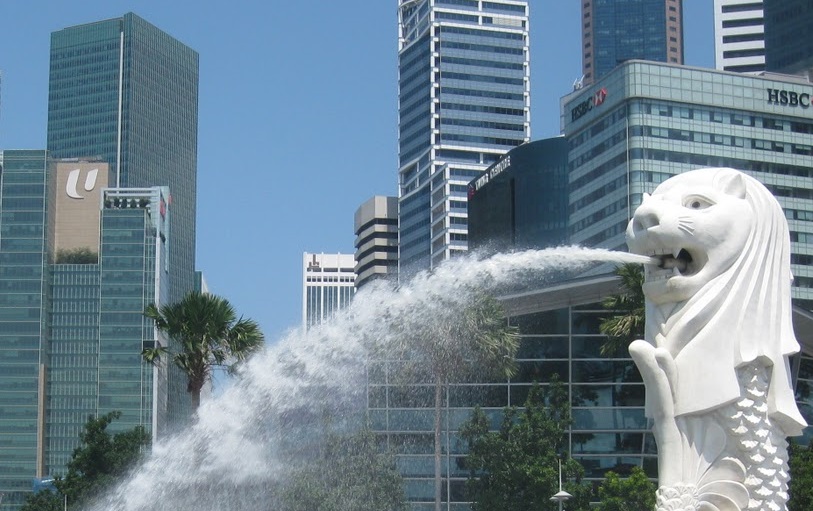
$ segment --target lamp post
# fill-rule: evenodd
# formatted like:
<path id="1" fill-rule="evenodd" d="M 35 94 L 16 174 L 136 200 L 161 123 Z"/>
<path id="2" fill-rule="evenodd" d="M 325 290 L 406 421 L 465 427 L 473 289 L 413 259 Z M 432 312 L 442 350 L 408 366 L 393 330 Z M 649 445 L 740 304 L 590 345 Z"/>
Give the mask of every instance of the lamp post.
<path id="1" fill-rule="evenodd" d="M 550 498 L 551 501 L 558 501 L 558 507 L 559 511 L 562 511 L 563 507 L 563 502 L 567 500 L 573 496 L 567 492 L 563 490 L 562 485 L 562 476 L 561 459 L 558 460 L 559 482 L 559 492 Z"/>

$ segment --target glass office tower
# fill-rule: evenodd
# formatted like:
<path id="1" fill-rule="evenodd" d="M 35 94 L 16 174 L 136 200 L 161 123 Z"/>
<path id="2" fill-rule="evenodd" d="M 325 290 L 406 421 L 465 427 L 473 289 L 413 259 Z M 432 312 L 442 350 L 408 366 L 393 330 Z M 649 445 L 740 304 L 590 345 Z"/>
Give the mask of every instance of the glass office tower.
<path id="1" fill-rule="evenodd" d="M 513 149 L 469 185 L 469 237 L 470 249 L 484 253 L 507 252 L 532 248 L 543 248 L 561 245 L 567 243 L 568 145 L 564 136 L 530 142 Z"/>
<path id="2" fill-rule="evenodd" d="M 49 341 L 50 347 L 46 441 L 46 473 L 52 475 L 64 473 L 88 416 L 98 417 L 113 411 L 121 411 L 121 417 L 110 425 L 109 430 L 115 433 L 142 426 L 155 437 L 164 432 L 168 417 L 166 370 L 164 365 L 154 366 L 143 361 L 140 353 L 156 341 L 152 322 L 142 314 L 149 303 L 167 303 L 166 268 L 166 252 L 168 231 L 168 188 L 155 187 L 146 189 L 104 189 L 95 259 L 78 260 L 60 251 L 50 269 Z"/>
<path id="3" fill-rule="evenodd" d="M 808 112 L 813 85 L 805 79 L 783 75 L 760 76 L 642 61 L 631 61 L 617 68 L 595 84 L 564 99 L 564 130 L 569 141 L 569 242 L 581 245 L 626 250 L 625 233 L 631 214 L 641 202 L 644 193 L 652 193 L 656 186 L 673 175 L 701 167 L 729 167 L 745 171 L 763 183 L 776 197 L 788 218 L 791 240 L 793 282 L 792 297 L 809 309 L 813 304 L 813 124 Z"/>
<path id="4" fill-rule="evenodd" d="M 170 254 L 170 299 L 178 301 L 195 286 L 196 169 L 198 100 L 198 53 L 131 12 L 121 17 L 67 28 L 51 33 L 48 121 L 48 150 L 53 158 L 99 157 L 110 164 L 111 186 L 122 187 L 168 186 L 173 194 L 173 244 Z"/>
<path id="5" fill-rule="evenodd" d="M 142 348 L 167 341 L 156 337 L 152 323 L 142 315 L 147 303 L 166 303 L 168 286 L 166 258 L 169 235 L 169 193 L 167 188 L 131 189 L 107 189 L 107 164 L 96 160 L 50 160 L 46 151 L 5 151 L 0 154 L 0 384 L 0 493 L 4 494 L 2 510 L 16 510 L 31 491 L 33 480 L 63 474 L 87 418 L 117 410 L 123 414 L 110 427 L 115 432 L 141 425 L 155 436 L 166 432 L 170 409 L 166 367 L 149 365 L 141 359 Z"/>
<path id="6" fill-rule="evenodd" d="M 508 150 L 529 140 L 529 79 L 528 2 L 515 0 L 484 1 L 476 0 L 398 0 L 399 34 L 399 267 L 402 272 L 429 268 L 467 250 L 467 185 Z"/>
<path id="7" fill-rule="evenodd" d="M 0 271 L 0 492 L 5 494 L 3 506 L 9 509 L 22 503 L 25 492 L 31 490 L 32 478 L 44 476 L 44 459 L 43 442 L 46 408 L 45 390 L 47 355 L 47 336 L 45 319 L 47 314 L 47 281 L 45 277 L 47 265 L 47 155 L 45 151 L 8 151 L 0 152 Z"/>
<path id="8" fill-rule="evenodd" d="M 682 0 L 585 0 L 582 5 L 583 67 L 584 83 L 589 84 L 600 78 L 625 60 L 640 59 L 683 64 Z"/>
<path id="9" fill-rule="evenodd" d="M 802 0 L 764 0 L 765 50 L 765 57 L 766 69 L 769 71 L 810 76 L 813 69 L 813 43 L 807 35 L 813 23 L 813 6 L 810 2 Z"/>

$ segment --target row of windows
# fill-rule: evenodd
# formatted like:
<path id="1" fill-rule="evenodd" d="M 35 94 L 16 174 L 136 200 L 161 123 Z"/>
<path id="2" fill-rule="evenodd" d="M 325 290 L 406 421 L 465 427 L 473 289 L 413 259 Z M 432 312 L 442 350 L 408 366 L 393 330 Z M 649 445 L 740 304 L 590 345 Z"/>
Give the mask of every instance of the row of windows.
<path id="1" fill-rule="evenodd" d="M 445 96 L 448 94 L 458 96 L 466 96 L 476 98 L 503 99 L 507 101 L 523 101 L 525 98 L 525 94 L 519 94 L 511 92 L 502 92 L 486 90 L 470 89 L 462 89 L 458 87 L 442 87 L 440 91 L 441 97 L 441 102 L 446 100 Z"/>
<path id="2" fill-rule="evenodd" d="M 478 74 L 471 74 L 446 71 L 441 70 L 441 75 L 443 79 L 471 81 L 475 81 L 479 82 L 521 86 L 524 85 L 525 80 L 522 78 L 516 78 Z"/>
<path id="3" fill-rule="evenodd" d="M 474 59 L 448 56 L 441 57 L 444 64 L 455 64 L 473 66 L 489 69 L 524 70 L 526 64 L 520 63 L 516 63 L 478 59 Z"/>
<path id="4" fill-rule="evenodd" d="M 453 41 L 444 41 L 438 45 L 442 49 L 456 49 L 481 52 L 521 56 L 525 54 L 525 50 L 522 48 L 500 46 L 469 43 Z"/>
<path id="5" fill-rule="evenodd" d="M 439 138 L 441 143 L 456 142 L 465 142 L 479 144 L 485 144 L 515 147 L 524 143 L 525 139 L 513 139 L 490 137 L 446 133 L 441 135 Z"/>
<path id="6" fill-rule="evenodd" d="M 441 126 L 460 126 L 477 128 L 524 132 L 526 127 L 522 124 L 514 124 L 474 120 L 451 118 L 444 118 L 441 119 Z M 479 172 L 476 171 L 479 176 Z"/>
<path id="7" fill-rule="evenodd" d="M 523 109 L 500 107 L 464 104 L 445 102 L 441 104 L 441 115 L 444 110 L 469 111 L 474 112 L 494 114 L 516 116 L 522 116 L 524 119 L 525 110 Z"/>
<path id="8" fill-rule="evenodd" d="M 467 35 L 481 37 L 487 37 L 505 39 L 519 41 L 524 41 L 524 35 L 520 32 L 498 31 L 485 30 L 473 28 L 468 28 L 453 26 L 443 26 L 440 28 L 441 34 L 447 33 L 454 34 Z"/>

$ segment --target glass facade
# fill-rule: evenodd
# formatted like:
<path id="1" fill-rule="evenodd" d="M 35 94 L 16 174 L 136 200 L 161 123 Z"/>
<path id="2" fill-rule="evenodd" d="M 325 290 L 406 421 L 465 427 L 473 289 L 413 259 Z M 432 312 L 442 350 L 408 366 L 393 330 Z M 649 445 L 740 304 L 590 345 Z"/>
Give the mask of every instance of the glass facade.
<path id="1" fill-rule="evenodd" d="M 501 300 L 508 316 L 508 323 L 519 327 L 521 342 L 517 356 L 518 374 L 509 381 L 486 381 L 474 374 L 449 386 L 443 395 L 441 424 L 443 508 L 464 511 L 471 509 L 463 490 L 469 474 L 464 465 L 466 446 L 458 434 L 459 426 L 469 419 L 475 406 L 480 406 L 489 418 L 492 430 L 499 430 L 504 406 L 522 406 L 533 384 L 548 384 L 554 374 L 566 384 L 575 421 L 568 432 L 570 453 L 585 468 L 585 479 L 597 486 L 609 470 L 623 476 L 640 466 L 650 478 L 657 479 L 657 447 L 644 411 L 645 391 L 640 372 L 628 356 L 607 357 L 600 354 L 600 348 L 606 339 L 599 329 L 600 320 L 612 314 L 601 305 L 602 298 L 618 292 L 617 276 L 604 276 L 574 279 L 503 296 Z M 378 360 L 370 363 L 368 373 L 368 408 L 371 425 L 386 446 L 396 453 L 396 463 L 405 480 L 405 487 L 411 511 L 429 511 L 434 509 L 434 388 L 428 375 L 415 374 L 413 366 L 402 360 Z M 804 354 L 792 358 L 794 384 L 801 413 L 813 424 L 813 337 L 813 316 L 795 307 L 792 321 Z M 806 445 L 813 434 L 813 427 L 808 427 L 797 441 Z"/>
<path id="2" fill-rule="evenodd" d="M 166 188 L 138 189 L 107 189 L 103 191 L 99 251 L 91 250 L 83 261 L 59 261 L 64 255 L 54 252 L 56 234 L 51 210 L 60 204 L 54 189 L 57 178 L 56 164 L 48 158 L 47 151 L 5 151 L 0 154 L 0 310 L 0 493 L 5 493 L 1 508 L 5 511 L 17 509 L 31 491 L 33 479 L 63 474 L 87 418 L 116 410 L 123 414 L 110 428 L 115 432 L 141 425 L 155 435 L 163 431 L 168 419 L 167 376 L 165 367 L 144 363 L 140 355 L 144 346 L 156 342 L 153 326 L 142 314 L 147 304 L 167 302 L 167 252 L 169 192 Z"/>
<path id="3" fill-rule="evenodd" d="M 101 243 L 97 262 L 92 264 L 53 264 L 50 268 L 50 361 L 48 377 L 47 461 L 46 472 L 51 475 L 61 474 L 78 444 L 78 437 L 88 416 L 98 416 L 114 411 L 120 411 L 122 416 L 109 427 L 112 432 L 128 430 L 141 424 L 150 432 L 164 427 L 167 420 L 166 375 L 163 368 L 144 363 L 140 354 L 146 344 L 155 340 L 152 323 L 142 314 L 149 303 L 166 303 L 165 273 L 161 262 L 166 236 L 158 204 L 168 196 L 159 189 L 139 191 L 107 190 L 101 218 Z"/>
<path id="4" fill-rule="evenodd" d="M 402 272 L 428 268 L 468 249 L 466 218 L 467 185 L 508 150 L 529 140 L 529 91 L 528 2 L 516 0 L 485 2 L 470 0 L 399 0 L 399 265 Z"/>
<path id="5" fill-rule="evenodd" d="M 582 6 L 583 60 L 583 70 L 585 83 L 591 83 L 602 77 L 622 62 L 632 59 L 639 59 L 683 64 L 682 0 L 586 0 Z"/>
<path id="6" fill-rule="evenodd" d="M 766 185 L 777 198 L 784 210 L 790 227 L 792 245 L 793 297 L 810 305 L 813 298 L 813 123 L 809 116 L 809 98 L 813 91 L 811 83 L 788 77 L 760 77 L 720 71 L 633 61 L 619 67 L 593 86 L 564 99 L 564 130 L 569 141 L 569 234 L 571 243 L 626 250 L 624 233 L 632 211 L 641 203 L 643 193 L 651 193 L 657 185 L 672 175 L 702 167 L 731 167 L 745 171 Z"/>
<path id="7" fill-rule="evenodd" d="M 656 449 L 644 412 L 644 389 L 640 375 L 630 359 L 601 357 L 599 349 L 605 337 L 598 332 L 598 323 L 609 313 L 598 303 L 581 303 L 578 290 L 585 287 L 609 291 L 617 286 L 613 278 L 574 284 L 575 292 L 566 299 L 574 305 L 551 308 L 550 304 L 562 300 L 554 297 L 546 306 L 536 306 L 534 295 L 544 296 L 538 302 L 544 303 L 549 292 L 542 290 L 507 300 L 508 322 L 520 329 L 521 343 L 517 356 L 518 374 L 509 381 L 483 381 L 477 374 L 449 386 L 443 397 L 441 425 L 443 494 L 443 509 L 469 510 L 463 487 L 469 474 L 463 463 L 467 448 L 458 435 L 459 426 L 469 419 L 475 406 L 480 406 L 490 419 L 493 430 L 499 429 L 504 406 L 523 406 L 533 383 L 546 385 L 555 374 L 565 383 L 570 393 L 575 422 L 569 432 L 571 454 L 585 466 L 587 480 L 600 480 L 609 469 L 625 475 L 635 466 L 643 467 L 652 478 L 657 476 Z M 400 372 L 409 365 L 399 359 L 371 362 L 368 379 L 368 406 L 372 427 L 396 454 L 397 465 L 405 479 L 405 487 L 411 511 L 427 511 L 434 509 L 434 388 L 430 380 L 406 379 Z M 590 301 L 601 291 L 592 291 Z"/>
<path id="8" fill-rule="evenodd" d="M 48 150 L 53 158 L 100 157 L 110 165 L 111 182 L 120 187 L 168 186 L 172 191 L 174 208 L 172 246 L 170 255 L 171 301 L 177 301 L 194 288 L 198 80 L 198 53 L 131 12 L 122 17 L 66 28 L 51 34 L 48 121 Z"/>
<path id="9" fill-rule="evenodd" d="M 764 0 L 765 62 L 767 70 L 776 72 L 809 75 L 813 65 L 813 41 L 808 37 L 800 37 L 800 34 L 808 33 L 813 22 L 813 5 L 804 0 Z"/>
<path id="10" fill-rule="evenodd" d="M 10 509 L 21 504 L 25 493 L 31 490 L 32 478 L 44 476 L 42 438 L 45 421 L 45 400 L 44 383 L 46 376 L 47 352 L 46 318 L 47 314 L 47 231 L 48 159 L 45 151 L 24 151 L 8 150 L 0 153 L 0 493 L 5 494 L 2 507 Z"/>
<path id="11" fill-rule="evenodd" d="M 564 136 L 527 143 L 512 150 L 469 185 L 468 218 L 469 249 L 491 253 L 561 245 L 567 242 L 568 145 Z"/>

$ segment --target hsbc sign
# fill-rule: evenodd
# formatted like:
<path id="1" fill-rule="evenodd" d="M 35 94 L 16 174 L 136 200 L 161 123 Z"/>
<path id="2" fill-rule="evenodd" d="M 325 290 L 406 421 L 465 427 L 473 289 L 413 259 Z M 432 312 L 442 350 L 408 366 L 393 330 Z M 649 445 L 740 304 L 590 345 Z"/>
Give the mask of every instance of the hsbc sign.
<path id="1" fill-rule="evenodd" d="M 577 120 L 586 114 L 594 108 L 603 104 L 608 94 L 606 88 L 602 88 L 595 92 L 592 96 L 576 105 L 571 111 L 572 122 Z"/>

